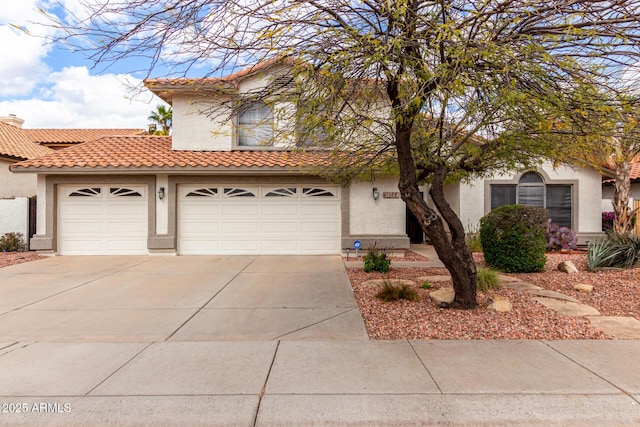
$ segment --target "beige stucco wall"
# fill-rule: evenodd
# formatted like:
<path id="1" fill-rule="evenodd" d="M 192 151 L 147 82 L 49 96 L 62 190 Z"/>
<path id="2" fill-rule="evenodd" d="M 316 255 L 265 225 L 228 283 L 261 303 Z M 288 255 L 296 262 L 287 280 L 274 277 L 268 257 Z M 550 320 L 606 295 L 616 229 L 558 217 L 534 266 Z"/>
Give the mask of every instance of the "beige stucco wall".
<path id="1" fill-rule="evenodd" d="M 405 222 L 405 203 L 400 199 L 383 198 L 383 192 L 398 192 L 397 178 L 377 178 L 374 183 L 364 182 L 355 182 L 350 187 L 349 215 L 350 233 L 354 235 L 397 235 L 406 233 Z M 378 189 L 379 195 L 378 200 L 373 200 L 372 191 L 374 187 Z"/>
<path id="2" fill-rule="evenodd" d="M 14 163 L 4 159 L 0 159 L 0 198 L 25 197 L 31 197 L 37 194 L 37 183 L 36 176 L 32 174 L 14 174 L 9 170 L 9 166 Z"/>
<path id="3" fill-rule="evenodd" d="M 216 107 L 211 103 L 206 103 L 201 99 L 190 96 L 178 96 L 174 97 L 172 106 L 173 118 L 172 144 L 175 150 L 203 150 L 231 151 L 233 144 L 233 129 L 230 122 L 225 120 L 229 113 L 218 106 L 220 110 L 216 113 L 209 116 L 207 110 Z"/>
<path id="4" fill-rule="evenodd" d="M 597 171 L 590 169 L 578 169 L 562 166 L 555 169 L 548 163 L 537 170 L 543 177 L 547 184 L 573 184 L 573 193 L 574 228 L 577 233 L 599 233 L 601 229 L 601 217 L 602 193 L 601 176 Z M 462 223 L 466 226 L 470 225 L 474 227 L 478 225 L 480 218 L 488 213 L 490 209 L 490 185 L 500 183 L 517 183 L 522 173 L 506 173 L 495 175 L 486 179 L 476 179 L 468 183 L 461 183 L 459 197 L 459 213 Z"/>

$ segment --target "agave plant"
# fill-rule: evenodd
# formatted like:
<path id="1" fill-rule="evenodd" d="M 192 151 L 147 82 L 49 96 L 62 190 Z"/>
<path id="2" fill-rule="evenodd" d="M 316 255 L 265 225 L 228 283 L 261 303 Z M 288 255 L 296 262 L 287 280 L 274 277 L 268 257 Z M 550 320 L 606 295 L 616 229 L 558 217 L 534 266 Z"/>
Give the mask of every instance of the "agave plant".
<path id="1" fill-rule="evenodd" d="M 593 271 L 598 269 L 611 268 L 627 269 L 636 267 L 640 262 L 640 236 L 624 235 L 608 232 L 604 238 L 598 239 L 589 243 L 588 248 L 588 270 Z"/>

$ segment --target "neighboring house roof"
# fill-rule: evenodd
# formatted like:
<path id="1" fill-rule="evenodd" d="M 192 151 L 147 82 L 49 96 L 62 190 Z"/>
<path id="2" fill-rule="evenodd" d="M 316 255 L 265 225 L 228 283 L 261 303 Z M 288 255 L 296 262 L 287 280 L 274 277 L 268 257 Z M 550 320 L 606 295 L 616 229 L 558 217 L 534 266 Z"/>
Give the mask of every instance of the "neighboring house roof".
<path id="1" fill-rule="evenodd" d="M 632 182 L 636 182 L 640 181 L 640 153 L 633 160 L 630 164 L 630 178 Z M 613 179 L 615 175 L 615 164 L 611 163 L 603 166 L 604 173 L 603 176 L 603 184 L 613 184 L 615 180 Z"/>
<path id="2" fill-rule="evenodd" d="M 23 129 L 24 132 L 31 141 L 35 143 L 55 148 L 57 146 L 68 146 L 95 140 L 101 137 L 106 136 L 143 135 L 148 133 L 141 129 L 129 129 L 125 128 L 121 129 L 52 129 L 45 129 Z"/>
<path id="3" fill-rule="evenodd" d="M 6 123 L 0 122 L 0 156 L 15 158 L 17 160 L 22 160 L 31 159 L 51 153 L 51 149 L 34 143 L 26 136 L 23 129 Z"/>
<path id="4" fill-rule="evenodd" d="M 171 137 L 161 136 L 116 136 L 114 137 L 105 137 L 59 151 L 55 151 L 43 157 L 14 164 L 10 169 L 15 172 L 40 172 L 44 170 L 91 169 L 136 169 L 181 168 L 298 168 L 325 165 L 327 158 L 326 152 L 299 152 L 262 150 L 252 151 L 188 151 L 172 150 Z"/>

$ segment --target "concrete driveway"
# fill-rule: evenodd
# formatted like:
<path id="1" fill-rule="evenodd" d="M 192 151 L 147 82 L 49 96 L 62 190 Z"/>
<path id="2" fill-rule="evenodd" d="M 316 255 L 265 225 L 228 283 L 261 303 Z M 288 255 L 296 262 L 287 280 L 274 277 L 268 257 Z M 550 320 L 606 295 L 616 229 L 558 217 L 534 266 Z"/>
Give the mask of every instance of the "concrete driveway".
<path id="1" fill-rule="evenodd" d="M 169 257 L 128 256 L 82 257 L 65 256 L 50 258 L 0 269 L 0 342 L 24 341 L 53 342 L 132 342 L 303 339 L 368 339 L 340 256 L 191 256 Z"/>

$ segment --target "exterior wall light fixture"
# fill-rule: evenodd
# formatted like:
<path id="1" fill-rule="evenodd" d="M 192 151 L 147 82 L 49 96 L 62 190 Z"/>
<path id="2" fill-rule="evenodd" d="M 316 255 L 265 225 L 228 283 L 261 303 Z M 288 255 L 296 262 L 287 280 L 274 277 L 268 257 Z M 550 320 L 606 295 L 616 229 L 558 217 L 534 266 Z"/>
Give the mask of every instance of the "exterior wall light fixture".
<path id="1" fill-rule="evenodd" d="M 160 187 L 157 192 L 159 200 L 163 200 L 163 199 L 165 195 L 165 189 L 164 187 Z"/>
<path id="2" fill-rule="evenodd" d="M 374 200 L 378 200 L 379 198 L 379 192 L 377 188 L 375 186 L 372 191 L 372 195 Z"/>

